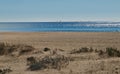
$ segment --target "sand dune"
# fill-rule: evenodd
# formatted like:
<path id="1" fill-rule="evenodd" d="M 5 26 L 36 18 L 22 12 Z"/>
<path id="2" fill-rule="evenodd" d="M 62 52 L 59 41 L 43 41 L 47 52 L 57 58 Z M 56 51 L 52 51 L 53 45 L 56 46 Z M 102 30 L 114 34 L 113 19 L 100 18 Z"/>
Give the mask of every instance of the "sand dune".
<path id="1" fill-rule="evenodd" d="M 96 48 L 99 51 L 99 50 L 103 50 L 103 51 L 108 47 L 118 48 L 117 49 L 119 52 L 120 50 L 120 33 L 118 32 L 33 32 L 29 33 L 11 32 L 1 32 L 0 35 L 0 42 L 9 43 L 7 44 L 14 45 L 18 45 L 20 44 L 29 45 L 35 48 L 35 50 L 30 53 L 19 56 L 15 56 L 5 55 L 0 56 L 0 69 L 2 68 L 6 69 L 10 67 L 10 69 L 13 71 L 8 73 L 13 74 L 119 74 L 120 72 L 120 58 L 118 57 L 108 57 L 110 56 L 104 57 L 107 54 L 102 54 L 105 55 L 101 57 L 98 52 L 95 52 Z M 55 68 L 51 66 L 53 65 L 48 64 L 50 67 L 50 69 L 46 69 L 34 71 L 31 71 L 27 70 L 28 67 L 26 59 L 32 56 L 39 59 L 40 60 L 46 56 L 50 56 L 49 58 L 56 59 L 54 58 L 56 54 L 59 55 L 64 55 L 65 57 L 69 57 L 73 59 L 72 61 L 70 60 L 69 59 L 69 63 L 64 69 L 64 66 L 61 70 L 53 69 Z M 91 52 L 87 52 L 75 54 L 70 54 L 70 52 L 74 49 L 78 49 L 83 47 L 88 47 L 88 48 L 92 47 L 93 49 L 93 51 Z M 47 48 L 45 47 L 50 48 L 50 51 L 45 51 L 42 49 Z M 59 63 L 62 65 L 62 63 L 60 62 L 55 62 L 58 64 L 59 67 Z M 66 60 L 62 59 L 62 60 L 65 63 Z M 54 52 L 55 50 L 55 54 L 54 56 Z"/>

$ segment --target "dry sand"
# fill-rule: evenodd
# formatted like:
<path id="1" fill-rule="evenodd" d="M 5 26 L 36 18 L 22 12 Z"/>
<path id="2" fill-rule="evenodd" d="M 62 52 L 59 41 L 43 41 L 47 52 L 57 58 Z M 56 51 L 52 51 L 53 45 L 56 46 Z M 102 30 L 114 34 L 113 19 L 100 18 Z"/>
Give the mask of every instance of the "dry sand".
<path id="1" fill-rule="evenodd" d="M 83 47 L 87 46 L 88 47 L 92 47 L 100 49 L 106 47 L 115 47 L 120 48 L 120 34 L 119 32 L 107 33 L 108 32 L 103 33 L 95 32 L 96 33 L 92 32 L 93 33 L 89 32 L 71 32 L 73 33 L 69 32 L 44 32 L 46 33 L 42 32 L 38 32 L 36 33 L 0 33 L 0 42 L 6 42 L 16 44 L 16 43 L 18 44 L 22 44 L 20 43 L 25 44 L 32 45 L 37 48 L 42 48 L 46 47 L 55 48 L 59 48 L 63 49 L 68 50 L 75 48 Z"/>
<path id="2" fill-rule="evenodd" d="M 95 49 L 102 50 L 106 48 L 107 47 L 114 47 L 119 49 L 120 51 L 120 32 L 33 32 L 29 33 L 11 32 L 1 32 L 0 35 L 0 42 L 6 42 L 12 44 L 24 44 L 31 45 L 37 49 L 37 50 L 41 50 L 46 47 L 53 49 L 55 49 L 56 48 L 65 50 L 66 54 L 64 55 L 68 55 L 70 54 L 66 53 L 74 49 L 78 49 L 82 47 L 91 47 Z M 120 58 L 116 57 L 112 58 L 105 58 L 99 59 L 99 56 L 95 53 L 84 53 L 80 54 L 70 55 L 70 56 L 77 58 L 77 60 L 70 62 L 70 64 L 65 68 L 64 68 L 61 70 L 60 71 L 52 69 L 47 69 L 40 71 L 26 71 L 27 66 L 26 65 L 26 59 L 28 56 L 32 56 L 33 54 L 24 55 L 20 57 L 16 57 L 0 56 L 0 68 L 3 67 L 12 67 L 10 68 L 14 71 L 9 74 L 120 74 Z"/>

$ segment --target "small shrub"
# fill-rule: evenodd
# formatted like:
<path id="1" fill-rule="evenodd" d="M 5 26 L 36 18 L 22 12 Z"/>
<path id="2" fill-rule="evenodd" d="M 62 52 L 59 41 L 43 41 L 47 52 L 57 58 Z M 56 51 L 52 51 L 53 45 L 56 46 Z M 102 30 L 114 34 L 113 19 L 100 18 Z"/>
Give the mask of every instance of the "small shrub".
<path id="1" fill-rule="evenodd" d="M 1 50 L 2 52 L 5 47 L 5 43 L 0 43 L 0 52 Z M 1 55 L 1 52 L 0 53 Z"/>
<path id="2" fill-rule="evenodd" d="M 93 52 L 95 50 L 91 47 L 90 46 L 89 52 Z"/>
<path id="3" fill-rule="evenodd" d="M 31 65 L 36 63 L 37 62 L 35 57 L 28 57 L 27 60 L 27 65 Z"/>
<path id="4" fill-rule="evenodd" d="M 38 61 L 35 60 L 35 63 L 30 64 L 28 70 L 35 71 L 36 70 L 49 69 L 49 68 L 54 69 L 60 70 L 61 68 L 66 67 L 69 63 L 70 59 L 69 61 L 69 58 L 62 55 L 56 55 L 52 56 L 46 56 Z"/>
<path id="5" fill-rule="evenodd" d="M 89 52 L 89 48 L 85 47 L 83 47 L 79 49 L 81 53 L 82 52 Z"/>
<path id="6" fill-rule="evenodd" d="M 98 53 L 99 55 L 103 55 L 105 53 L 101 50 L 99 50 Z"/>
<path id="7" fill-rule="evenodd" d="M 12 45 L 10 47 L 10 45 L 6 43 L 7 44 L 4 43 L 0 43 L 0 55 L 6 55 L 14 51 L 15 50 L 14 47 L 16 46 Z"/>
<path id="8" fill-rule="evenodd" d="M 95 50 L 96 54 L 98 51 L 96 48 Z"/>
<path id="9" fill-rule="evenodd" d="M 79 50 L 75 49 L 70 52 L 70 54 L 82 53 L 93 52 L 94 51 L 92 47 L 91 48 L 83 47 L 79 49 L 77 49 Z"/>
<path id="10" fill-rule="evenodd" d="M 45 48 L 42 50 L 46 52 L 51 50 L 51 49 L 46 47 L 47 48 Z"/>
<path id="11" fill-rule="evenodd" d="M 100 50 L 99 49 L 99 54 L 100 56 L 113 57 L 120 57 L 120 51 L 118 50 L 117 49 L 117 48 L 108 47 L 107 49 L 106 47 L 106 51 Z"/>
<path id="12" fill-rule="evenodd" d="M 9 68 L 5 68 L 7 69 L 0 69 L 0 74 L 7 74 L 13 71 Z"/>
<path id="13" fill-rule="evenodd" d="M 108 47 L 110 48 L 106 48 L 106 54 L 107 52 L 108 56 L 113 57 L 120 57 L 120 51 L 117 50 L 117 48 Z"/>
<path id="14" fill-rule="evenodd" d="M 17 45 L 11 45 L 7 43 L 0 43 L 0 55 L 7 55 L 12 54 L 12 53 L 17 51 L 18 53 L 19 51 L 19 55 L 24 54 L 30 52 L 35 49 L 34 47 L 26 45 L 19 45 L 21 44 Z"/>

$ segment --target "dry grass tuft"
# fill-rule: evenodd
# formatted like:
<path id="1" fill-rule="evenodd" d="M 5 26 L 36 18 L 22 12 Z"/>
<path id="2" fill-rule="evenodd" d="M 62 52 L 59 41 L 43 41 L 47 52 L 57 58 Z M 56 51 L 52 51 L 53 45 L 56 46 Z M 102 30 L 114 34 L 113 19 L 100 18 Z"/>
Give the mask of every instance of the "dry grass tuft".
<path id="1" fill-rule="evenodd" d="M 6 43 L 0 43 L 0 55 L 8 55 L 8 54 L 13 52 L 14 50 L 15 52 L 16 46 L 14 45 L 10 45 Z"/>
<path id="2" fill-rule="evenodd" d="M 0 74 L 7 74 L 13 71 L 9 68 L 5 68 L 7 69 L 0 69 Z"/>
<path id="3" fill-rule="evenodd" d="M 99 55 L 102 56 L 106 55 L 108 57 L 120 57 L 120 51 L 118 50 L 117 49 L 117 48 L 108 47 L 107 49 L 106 47 L 106 51 L 101 50 L 99 51 Z"/>
<path id="4" fill-rule="evenodd" d="M 15 55 L 12 53 L 17 52 L 19 53 L 16 55 L 20 55 L 33 51 L 35 48 L 31 46 L 27 45 L 20 45 L 22 44 L 17 45 L 13 45 L 6 43 L 0 43 L 0 55 L 7 55 L 11 54 Z"/>
<path id="5" fill-rule="evenodd" d="M 35 48 L 31 46 L 27 45 L 24 45 L 20 47 L 20 52 L 19 53 L 20 55 L 25 54 L 34 50 L 35 50 Z"/>
<path id="6" fill-rule="evenodd" d="M 94 52 L 99 54 L 99 56 L 104 57 L 120 57 L 120 52 L 117 48 L 109 47 L 108 47 L 104 50 L 99 50 L 95 49 L 95 50 L 91 47 L 92 48 L 83 47 L 79 49 L 75 49 L 70 52 L 70 54 L 75 54 L 84 53 L 93 52 L 94 50 Z"/>
<path id="7" fill-rule="evenodd" d="M 34 57 L 31 57 L 27 58 L 27 62 L 31 62 L 29 65 L 28 71 L 29 70 L 33 71 L 38 70 L 49 69 L 53 69 L 62 70 L 60 69 L 66 67 L 69 63 L 70 59 L 69 58 L 64 56 L 65 55 L 55 55 L 53 56 L 46 56 L 42 58 L 39 60 Z"/>
<path id="8" fill-rule="evenodd" d="M 89 52 L 93 52 L 94 51 L 92 47 L 88 48 L 87 47 L 83 47 L 81 48 L 72 50 L 70 53 L 71 54 L 76 54 Z"/>

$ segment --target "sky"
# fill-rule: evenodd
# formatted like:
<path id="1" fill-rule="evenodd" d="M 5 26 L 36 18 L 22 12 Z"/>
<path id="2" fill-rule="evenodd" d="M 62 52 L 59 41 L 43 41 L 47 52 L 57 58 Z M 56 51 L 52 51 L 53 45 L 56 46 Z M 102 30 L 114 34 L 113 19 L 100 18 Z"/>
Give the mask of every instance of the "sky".
<path id="1" fill-rule="evenodd" d="M 33 22 L 50 21 L 120 21 L 120 0 L 0 0 L 0 22 Z"/>

